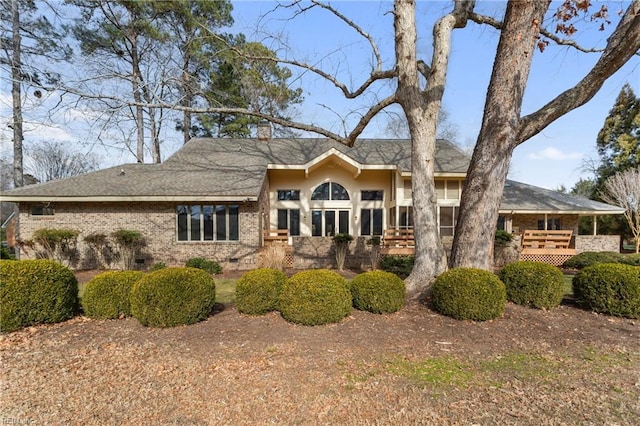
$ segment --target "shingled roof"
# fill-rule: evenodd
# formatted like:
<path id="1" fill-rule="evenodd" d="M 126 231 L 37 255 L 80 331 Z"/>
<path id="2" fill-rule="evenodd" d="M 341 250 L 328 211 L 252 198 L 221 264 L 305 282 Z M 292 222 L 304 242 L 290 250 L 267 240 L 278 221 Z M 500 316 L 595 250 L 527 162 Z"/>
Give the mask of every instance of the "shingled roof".
<path id="1" fill-rule="evenodd" d="M 342 153 L 358 163 L 369 166 L 388 166 L 396 168 L 401 172 L 411 173 L 411 149 L 409 140 L 381 139 L 361 139 L 351 148 L 332 140 L 299 138 L 283 139 L 273 139 L 267 142 L 254 139 L 228 139 L 194 138 L 161 164 L 127 164 L 77 176 L 19 188 L 3 194 L 3 199 L 10 201 L 117 201 L 140 200 L 155 201 L 188 200 L 224 200 L 255 199 L 259 194 L 269 167 L 284 166 L 301 166 L 332 150 Z M 435 159 L 436 173 L 447 174 L 465 174 L 468 167 L 469 158 L 453 144 L 444 140 L 438 140 Z"/>
<path id="2" fill-rule="evenodd" d="M 590 200 L 586 198 L 562 193 L 511 180 L 507 180 L 504 189 L 500 210 L 502 212 L 524 213 L 587 214 L 593 215 L 602 214 L 620 214 L 624 213 L 624 209 L 611 205 Z"/>

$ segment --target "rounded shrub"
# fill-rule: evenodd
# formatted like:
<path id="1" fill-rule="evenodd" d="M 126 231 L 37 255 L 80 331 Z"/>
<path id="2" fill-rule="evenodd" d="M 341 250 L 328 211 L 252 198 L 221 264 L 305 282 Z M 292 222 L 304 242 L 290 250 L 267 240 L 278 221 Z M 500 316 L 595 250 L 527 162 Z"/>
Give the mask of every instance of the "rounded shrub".
<path id="1" fill-rule="evenodd" d="M 564 268 L 581 269 L 593 265 L 601 263 L 619 263 L 624 259 L 624 255 L 614 252 L 582 252 L 572 257 L 563 264 Z"/>
<path id="2" fill-rule="evenodd" d="M 351 282 L 351 292 L 354 307 L 360 310 L 364 310 L 374 313 L 390 313 L 398 311 L 403 305 L 406 291 L 404 282 L 396 275 L 392 273 L 383 271 L 370 271 L 356 276 Z"/>
<path id="3" fill-rule="evenodd" d="M 104 272 L 96 276 L 88 282 L 85 288 L 82 299 L 82 304 L 85 315 L 92 318 L 103 319 L 114 319 L 123 316 L 131 316 L 130 294 L 133 284 L 145 276 L 145 273 L 138 271 L 127 270 L 125 271 L 112 271 Z"/>
<path id="4" fill-rule="evenodd" d="M 506 303 L 506 291 L 504 283 L 494 274 L 488 271 L 472 268 L 454 268 L 437 277 L 432 287 L 432 302 L 434 309 L 438 312 L 456 319 L 482 321 L 497 318 L 503 314 Z"/>
<path id="5" fill-rule="evenodd" d="M 640 267 L 620 264 L 598 264 L 585 268 L 575 275 L 572 282 L 574 296 L 580 306 L 595 312 L 636 319 L 640 318 Z"/>
<path id="6" fill-rule="evenodd" d="M 194 268 L 201 269 L 211 274 L 219 274 L 222 272 L 222 268 L 218 262 L 209 260 L 202 258 L 198 257 L 196 258 L 192 258 L 188 259 L 185 266 L 190 268 Z"/>
<path id="7" fill-rule="evenodd" d="M 215 302 L 215 283 L 211 275 L 202 270 L 194 268 L 165 268 L 145 275 L 133 285 L 130 296 L 131 308 L 132 315 L 144 326 L 169 327 L 180 325 L 192 324 L 207 318 L 213 309 Z"/>
<path id="8" fill-rule="evenodd" d="M 627 265 L 640 266 L 640 253 L 635 253 L 631 254 L 623 255 L 622 260 L 621 258 L 620 263 L 627 264 Z"/>
<path id="9" fill-rule="evenodd" d="M 306 325 L 317 325 L 338 322 L 350 313 L 352 304 L 351 295 L 347 281 L 341 276 L 333 271 L 319 269 L 299 272 L 286 280 L 281 289 L 279 307 L 282 317 L 291 322 Z"/>
<path id="10" fill-rule="evenodd" d="M 38 324 L 55 323 L 63 321 L 73 317 L 78 311 L 79 306 L 78 297 L 78 284 L 73 272 L 66 267 L 53 261 L 40 259 L 40 260 L 6 261 L 0 262 L 0 331 L 14 331 L 24 327 Z"/>
<path id="11" fill-rule="evenodd" d="M 499 275 L 500 278 L 505 285 L 508 300 L 520 305 L 524 305 L 541 309 L 549 309 L 557 306 L 560 304 L 565 293 L 564 284 L 564 277 L 561 271 L 556 267 L 546 263 L 527 261 L 520 261 L 508 264 L 503 268 Z"/>
<path id="12" fill-rule="evenodd" d="M 235 291 L 236 299 L 236 306 L 239 312 L 251 315 L 261 315 L 274 310 L 278 309 L 278 301 L 281 288 L 287 277 L 282 271 L 276 269 L 266 268 L 261 268 L 246 273 L 238 280 Z"/>

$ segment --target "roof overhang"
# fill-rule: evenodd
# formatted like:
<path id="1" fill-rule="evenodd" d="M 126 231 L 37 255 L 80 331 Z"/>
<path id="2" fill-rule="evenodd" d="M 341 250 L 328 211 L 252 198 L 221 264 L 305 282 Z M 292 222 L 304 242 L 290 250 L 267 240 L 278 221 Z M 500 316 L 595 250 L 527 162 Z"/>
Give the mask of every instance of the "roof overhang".
<path id="1" fill-rule="evenodd" d="M 437 178 L 444 178 L 465 179 L 466 177 L 466 173 L 460 172 L 434 172 L 434 177 Z M 400 171 L 400 176 L 405 177 L 411 177 L 413 172 L 409 171 L 402 171 L 401 173 Z"/>
<path id="2" fill-rule="evenodd" d="M 565 215 L 594 216 L 595 215 L 611 215 L 624 214 L 624 210 L 603 210 L 599 211 L 587 210 L 529 210 L 507 209 L 500 209 L 499 212 L 501 214 L 542 214 Z"/>
<path id="3" fill-rule="evenodd" d="M 306 163 L 301 165 L 279 164 L 268 164 L 268 169 L 273 170 L 303 170 L 307 178 L 311 172 L 321 167 L 333 164 L 346 170 L 352 174 L 355 179 L 361 174 L 363 170 L 396 170 L 398 166 L 392 165 L 383 165 L 363 164 L 356 161 L 347 155 L 334 148 L 332 148 Z"/>
<path id="4" fill-rule="evenodd" d="M 187 195 L 183 196 L 91 196 L 87 197 L 81 196 L 4 196 L 0 197 L 0 201 L 17 202 L 210 202 L 253 202 L 257 201 L 258 197 L 254 195 L 241 195 L 223 196 L 201 195 Z"/>

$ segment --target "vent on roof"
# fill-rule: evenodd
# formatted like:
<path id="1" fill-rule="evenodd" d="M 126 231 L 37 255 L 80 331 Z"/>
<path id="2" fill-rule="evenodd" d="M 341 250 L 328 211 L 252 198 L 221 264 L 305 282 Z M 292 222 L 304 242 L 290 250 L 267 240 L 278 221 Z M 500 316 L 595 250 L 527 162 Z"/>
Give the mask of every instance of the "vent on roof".
<path id="1" fill-rule="evenodd" d="M 260 141 L 269 141 L 271 138 L 271 126 L 269 122 L 265 120 L 262 120 L 258 123 L 257 128 L 257 139 Z"/>

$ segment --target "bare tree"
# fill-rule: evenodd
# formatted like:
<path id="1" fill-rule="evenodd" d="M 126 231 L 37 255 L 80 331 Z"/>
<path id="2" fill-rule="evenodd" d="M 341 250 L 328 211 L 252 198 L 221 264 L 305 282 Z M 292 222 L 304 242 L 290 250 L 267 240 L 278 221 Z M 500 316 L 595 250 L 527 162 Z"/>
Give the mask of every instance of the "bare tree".
<path id="1" fill-rule="evenodd" d="M 635 240 L 635 252 L 640 253 L 640 168 L 626 170 L 618 173 L 606 179 L 604 183 L 604 190 L 600 194 L 601 198 L 608 203 L 613 204 L 625 209 L 624 216 L 628 223 Z"/>
<path id="2" fill-rule="evenodd" d="M 542 51 L 546 45 L 541 41 L 541 35 L 557 38 L 545 32 L 541 26 L 550 4 L 550 0 L 540 1 L 509 1 L 503 22 L 498 22 L 491 18 L 474 14 L 472 18 L 475 22 L 492 25 L 501 31 L 500 38 L 486 100 L 482 125 L 469 168 L 461 200 L 459 219 L 455 234 L 450 267 L 474 267 L 490 269 L 493 256 L 492 243 L 497 225 L 498 211 L 513 151 L 518 146 L 540 132 L 557 119 L 589 101 L 598 91 L 607 79 L 640 50 L 640 0 L 635 0 L 630 4 L 614 31 L 607 40 L 607 44 L 598 61 L 589 72 L 578 84 L 562 93 L 538 110 L 526 116 L 521 116 L 522 102 L 531 65 L 533 53 L 538 46 Z M 564 27 L 563 32 L 571 33 L 571 28 L 564 23 L 588 10 L 590 2 L 574 0 L 565 2 L 555 15 Z M 601 9 L 591 17 L 607 20 L 606 9 Z"/>
<path id="3" fill-rule="evenodd" d="M 33 176 L 42 182 L 73 176 L 98 169 L 98 163 L 96 158 L 91 154 L 84 154 L 76 152 L 63 143 L 59 142 L 53 142 L 43 141 L 28 151 L 27 160 L 27 168 Z"/>

